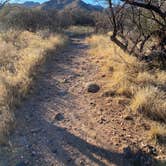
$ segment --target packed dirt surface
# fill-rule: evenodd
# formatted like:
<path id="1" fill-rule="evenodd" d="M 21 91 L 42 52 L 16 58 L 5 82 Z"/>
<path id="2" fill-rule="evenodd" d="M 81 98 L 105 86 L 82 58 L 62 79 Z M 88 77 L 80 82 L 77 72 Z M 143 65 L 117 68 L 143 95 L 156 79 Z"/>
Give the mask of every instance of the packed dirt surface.
<path id="1" fill-rule="evenodd" d="M 41 70 L 36 82 L 35 90 L 23 103 L 16 111 L 17 124 L 16 131 L 10 136 L 10 148 L 4 147 L 1 151 L 0 162 L 0 166 L 74 166 L 126 166 L 130 165 L 126 158 L 123 149 L 124 148 L 132 144 L 143 144 L 143 134 L 148 127 L 145 122 L 134 122 L 133 117 L 124 118 L 124 111 L 125 100 L 120 100 L 122 103 L 117 102 L 102 89 L 102 79 L 107 76 L 97 74 L 98 70 L 97 66 L 90 62 L 94 59 L 87 54 L 88 44 L 87 46 L 82 37 L 71 37 L 71 41 L 69 45 L 66 49 L 55 55 L 52 55 Z M 95 93 L 87 93 L 87 83 L 94 82 L 99 84 L 100 88 L 99 92 Z"/>

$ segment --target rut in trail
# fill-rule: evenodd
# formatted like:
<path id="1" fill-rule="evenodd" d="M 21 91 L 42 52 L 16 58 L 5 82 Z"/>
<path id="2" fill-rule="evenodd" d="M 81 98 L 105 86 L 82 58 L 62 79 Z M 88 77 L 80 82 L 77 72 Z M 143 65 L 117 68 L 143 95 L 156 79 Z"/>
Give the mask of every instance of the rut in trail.
<path id="1" fill-rule="evenodd" d="M 90 99 L 86 97 L 85 84 L 88 82 L 93 81 L 93 76 L 97 71 L 96 67 L 90 64 L 86 51 L 89 47 L 82 41 L 84 41 L 82 37 L 71 38 L 71 42 L 67 48 L 59 53 L 52 56 L 45 65 L 37 79 L 36 91 L 28 98 L 16 112 L 16 116 L 18 120 L 17 129 L 11 137 L 12 149 L 12 155 L 5 160 L 3 162 L 5 166 L 15 166 L 17 165 L 22 166 L 26 165 L 31 166 L 95 166 L 107 166 L 118 165 L 116 166 L 128 165 L 124 160 L 122 154 L 115 152 L 113 149 L 105 147 L 98 142 L 93 140 L 95 138 L 90 136 L 91 134 L 91 130 L 85 132 L 82 128 L 86 125 L 88 118 L 82 118 L 82 115 L 86 115 L 87 111 L 92 111 L 89 105 Z"/>

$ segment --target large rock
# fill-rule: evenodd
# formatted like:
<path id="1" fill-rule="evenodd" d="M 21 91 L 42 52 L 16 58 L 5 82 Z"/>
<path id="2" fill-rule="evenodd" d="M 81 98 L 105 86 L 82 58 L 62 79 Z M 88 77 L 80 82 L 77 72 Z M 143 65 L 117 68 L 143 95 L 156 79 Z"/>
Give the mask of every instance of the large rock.
<path id="1" fill-rule="evenodd" d="M 88 83 L 87 86 L 87 91 L 91 93 L 96 93 L 100 90 L 100 86 L 98 84 L 94 83 Z"/>

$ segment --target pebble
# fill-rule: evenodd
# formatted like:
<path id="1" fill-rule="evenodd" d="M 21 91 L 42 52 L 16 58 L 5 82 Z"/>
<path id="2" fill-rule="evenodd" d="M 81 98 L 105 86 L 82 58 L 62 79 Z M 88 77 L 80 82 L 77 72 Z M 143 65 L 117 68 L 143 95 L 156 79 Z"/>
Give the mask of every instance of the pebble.
<path id="1" fill-rule="evenodd" d="M 54 120 L 57 121 L 62 121 L 64 119 L 64 115 L 62 113 L 58 113 L 57 115 L 56 113 Z"/>
<path id="2" fill-rule="evenodd" d="M 128 121 L 134 120 L 132 119 L 134 118 L 130 115 L 128 115 L 123 118 Z"/>
<path id="3" fill-rule="evenodd" d="M 90 83 L 88 84 L 87 85 L 87 91 L 91 93 L 97 93 L 100 89 L 99 85 L 98 85 L 95 83 Z"/>

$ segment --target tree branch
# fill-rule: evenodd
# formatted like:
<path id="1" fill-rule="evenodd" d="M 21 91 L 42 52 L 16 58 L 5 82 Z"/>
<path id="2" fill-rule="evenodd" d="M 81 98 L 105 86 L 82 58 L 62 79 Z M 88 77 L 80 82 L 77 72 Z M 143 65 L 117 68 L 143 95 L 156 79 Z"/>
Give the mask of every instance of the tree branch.
<path id="1" fill-rule="evenodd" d="M 161 8 L 150 3 L 146 3 L 140 2 L 133 0 L 121 0 L 121 1 L 134 6 L 140 7 L 146 9 L 151 10 L 155 12 L 161 17 L 165 20 L 166 18 L 166 12 L 164 12 L 160 9 Z"/>

